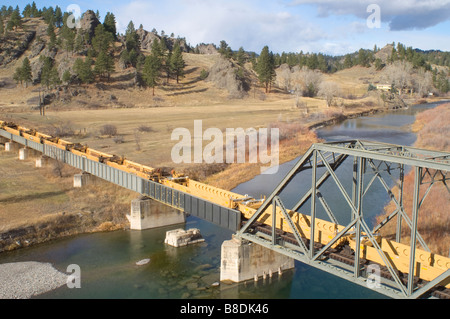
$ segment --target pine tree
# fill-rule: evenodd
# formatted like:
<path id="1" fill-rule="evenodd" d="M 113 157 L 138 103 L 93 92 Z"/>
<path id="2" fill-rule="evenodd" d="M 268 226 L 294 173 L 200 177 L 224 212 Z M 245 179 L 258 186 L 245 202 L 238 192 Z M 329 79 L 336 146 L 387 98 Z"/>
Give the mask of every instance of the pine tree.
<path id="1" fill-rule="evenodd" d="M 172 73 L 176 76 L 177 84 L 179 83 L 179 78 L 184 76 L 185 61 L 183 59 L 182 53 L 179 44 L 175 44 L 170 61 L 170 67 L 171 73 Z"/>
<path id="2" fill-rule="evenodd" d="M 20 14 L 17 10 L 14 10 L 11 14 L 10 19 L 8 22 L 7 26 L 7 30 L 11 30 L 13 29 L 16 31 L 18 27 L 21 27 L 22 25 L 22 20 Z"/>
<path id="3" fill-rule="evenodd" d="M 112 57 L 105 52 L 107 51 L 101 51 L 98 56 L 95 62 L 94 69 L 94 73 L 100 76 L 101 77 L 105 77 L 109 80 L 110 79 L 110 75 L 114 70 L 114 61 Z"/>
<path id="4" fill-rule="evenodd" d="M 241 66 L 243 66 L 245 63 L 247 58 L 243 47 L 240 47 L 238 53 L 237 51 L 236 57 L 237 63 Z"/>
<path id="5" fill-rule="evenodd" d="M 273 54 L 269 50 L 268 46 L 265 46 L 262 50 L 256 65 L 256 70 L 260 81 L 265 87 L 266 94 L 269 92 L 269 87 L 275 78 L 276 74 L 275 73 L 274 61 Z"/>
<path id="6" fill-rule="evenodd" d="M 61 8 L 58 6 L 56 6 L 54 14 L 54 22 L 55 24 L 58 28 L 62 26 L 63 20 L 63 16 Z"/>
<path id="7" fill-rule="evenodd" d="M 40 81 L 42 85 L 46 86 L 47 90 L 48 89 L 52 86 L 57 85 L 61 83 L 58 72 L 55 65 L 53 65 L 53 61 L 52 59 L 48 57 L 44 57 L 43 59 L 44 61 L 44 65 L 41 72 Z"/>
<path id="8" fill-rule="evenodd" d="M 54 49 L 52 48 L 56 47 L 57 38 L 56 37 L 54 25 L 53 21 L 52 19 L 48 25 L 47 30 L 47 35 L 48 35 L 50 39 L 49 44 L 49 49 Z"/>
<path id="9" fill-rule="evenodd" d="M 91 67 L 91 60 L 87 57 L 85 62 L 80 58 L 79 58 L 75 61 L 73 69 L 75 73 L 75 75 L 79 78 L 82 83 L 86 83 L 87 84 L 92 82 L 94 78 L 93 75 Z"/>
<path id="10" fill-rule="evenodd" d="M 67 87 L 68 86 L 70 85 L 72 76 L 69 70 L 65 70 L 62 76 L 62 82 L 66 83 Z"/>
<path id="11" fill-rule="evenodd" d="M 3 20 L 0 14 L 0 35 L 3 35 L 4 33 L 4 27 Z"/>
<path id="12" fill-rule="evenodd" d="M 161 59 L 160 55 L 156 52 L 152 51 L 152 52 L 153 53 L 146 57 L 143 69 L 143 73 L 142 76 L 147 86 L 153 88 L 153 97 L 155 94 L 155 87 L 157 86 L 160 74 L 161 68 Z"/>
<path id="13" fill-rule="evenodd" d="M 92 40 L 92 45 L 98 55 L 101 52 L 107 52 L 112 44 L 114 40 L 114 39 L 113 35 L 109 32 L 106 31 L 105 27 L 101 24 L 99 24 L 95 29 L 95 35 Z"/>
<path id="14" fill-rule="evenodd" d="M 21 74 L 21 78 L 25 83 L 26 84 L 32 80 L 32 71 L 29 59 L 27 58 L 29 57 L 25 57 L 24 61 L 23 59 Z"/>
<path id="15" fill-rule="evenodd" d="M 132 21 L 130 21 L 127 27 L 125 34 L 125 50 L 121 54 L 121 59 L 125 65 L 130 65 L 136 67 L 137 63 L 137 59 L 139 55 L 140 51 L 140 46 L 139 37 L 135 29 L 134 25 Z"/>
<path id="16" fill-rule="evenodd" d="M 106 31 L 111 33 L 113 35 L 114 39 L 117 39 L 116 22 L 115 17 L 113 13 L 107 12 L 107 13 L 105 17 L 103 25 L 104 25 Z"/>
<path id="17" fill-rule="evenodd" d="M 69 28 L 66 21 L 67 21 L 69 15 L 65 14 L 64 19 L 63 25 L 61 29 L 61 38 L 63 43 L 62 44 L 64 48 L 67 52 L 73 52 L 75 48 L 75 42 L 76 32 L 73 28 Z"/>

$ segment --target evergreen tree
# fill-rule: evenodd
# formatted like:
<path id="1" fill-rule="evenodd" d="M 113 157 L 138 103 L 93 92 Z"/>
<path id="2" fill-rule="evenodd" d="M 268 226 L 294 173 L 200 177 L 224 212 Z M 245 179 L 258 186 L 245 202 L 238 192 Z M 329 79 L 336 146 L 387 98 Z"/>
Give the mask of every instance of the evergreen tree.
<path id="1" fill-rule="evenodd" d="M 179 82 L 179 78 L 184 76 L 185 61 L 183 59 L 182 53 L 179 44 L 175 44 L 170 60 L 170 67 L 171 73 L 175 75 L 176 77 L 177 85 Z"/>
<path id="2" fill-rule="evenodd" d="M 106 16 L 105 17 L 103 25 L 104 25 L 106 31 L 112 34 L 115 40 L 116 38 L 117 40 L 116 22 L 115 17 L 113 13 L 107 12 Z"/>
<path id="3" fill-rule="evenodd" d="M 225 40 L 221 40 L 223 41 L 220 41 L 220 46 L 218 51 L 223 57 L 227 58 L 231 58 L 233 54 L 232 53 L 232 49 L 230 48 Z"/>
<path id="4" fill-rule="evenodd" d="M 86 83 L 87 84 L 92 82 L 94 78 L 93 75 L 91 67 L 91 60 L 87 57 L 85 62 L 80 58 L 79 58 L 75 61 L 73 69 L 75 73 L 75 75 L 79 78 L 82 83 Z"/>
<path id="5" fill-rule="evenodd" d="M 23 17 L 30 17 L 31 15 L 31 5 L 29 4 L 27 4 L 24 9 L 22 13 Z"/>
<path id="6" fill-rule="evenodd" d="M 92 40 L 92 45 L 96 53 L 96 54 L 100 54 L 102 52 L 107 52 L 112 44 L 114 40 L 114 36 L 109 32 L 107 32 L 104 26 L 105 25 L 99 24 L 95 29 L 95 35 Z"/>
<path id="7" fill-rule="evenodd" d="M 21 71 L 22 79 L 25 83 L 31 82 L 32 78 L 32 71 L 29 59 L 27 58 L 29 57 L 25 57 L 25 58 L 23 61 Z"/>
<path id="8" fill-rule="evenodd" d="M 22 20 L 20 14 L 17 10 L 13 10 L 11 14 L 10 19 L 7 24 L 7 30 L 9 31 L 14 29 L 16 31 L 18 27 L 21 27 L 22 25 Z"/>
<path id="9" fill-rule="evenodd" d="M 61 83 L 57 69 L 55 65 L 54 64 L 52 59 L 48 57 L 43 57 L 44 62 L 44 66 L 43 66 L 40 78 L 41 85 L 45 85 L 48 90 L 51 86 L 53 86 L 57 85 Z"/>
<path id="10" fill-rule="evenodd" d="M 353 60 L 351 55 L 350 54 L 346 54 L 348 55 L 345 55 L 344 64 L 343 63 L 344 68 L 351 68 L 353 65 Z"/>
<path id="11" fill-rule="evenodd" d="M 143 69 L 143 73 L 142 76 L 147 86 L 153 88 L 153 97 L 155 94 L 155 87 L 157 86 L 160 74 L 162 64 L 160 55 L 152 50 L 152 54 L 146 57 Z"/>
<path id="12" fill-rule="evenodd" d="M 16 82 L 21 83 L 25 82 L 25 87 L 29 81 L 30 83 L 32 79 L 32 75 L 30 63 L 29 59 L 26 56 L 24 60 L 21 67 L 16 68 L 13 78 Z"/>
<path id="13" fill-rule="evenodd" d="M 114 61 L 112 57 L 104 51 L 101 51 L 98 56 L 95 62 L 94 69 L 94 73 L 100 76 L 101 77 L 106 77 L 109 81 L 110 77 L 110 73 L 114 72 Z"/>
<path id="14" fill-rule="evenodd" d="M 52 48 L 56 47 L 57 39 L 56 37 L 54 25 L 52 21 L 53 21 L 52 19 L 48 25 L 47 30 L 47 34 L 49 37 L 50 38 L 49 43 L 49 49 L 54 49 Z"/>
<path id="15" fill-rule="evenodd" d="M 270 92 L 269 91 L 269 87 L 275 78 L 276 74 L 275 75 L 275 70 L 273 56 L 269 51 L 268 46 L 265 46 L 262 50 L 257 63 L 256 69 L 258 76 L 259 81 L 265 86 L 266 93 Z"/>
<path id="16" fill-rule="evenodd" d="M 62 76 L 62 82 L 66 84 L 68 86 L 70 85 L 72 76 L 69 70 L 68 70 L 64 71 L 64 72 Z"/>
<path id="17" fill-rule="evenodd" d="M 236 59 L 238 64 L 241 66 L 243 66 L 245 63 L 247 58 L 243 47 L 240 47 L 236 55 Z"/>
<path id="18" fill-rule="evenodd" d="M 0 36 L 4 34 L 4 26 L 2 17 L 0 14 Z"/>
<path id="19" fill-rule="evenodd" d="M 61 36 L 63 48 L 68 52 L 73 52 L 75 48 L 75 42 L 76 32 L 73 28 L 69 28 L 67 24 L 67 20 L 69 16 L 68 14 L 65 14 L 63 18 L 63 24 L 61 30 Z"/>
<path id="20" fill-rule="evenodd" d="M 125 50 L 121 54 L 121 58 L 125 65 L 130 65 L 136 67 L 138 58 L 140 51 L 140 46 L 139 37 L 135 30 L 134 25 L 132 21 L 130 21 L 127 28 L 125 35 Z"/>
<path id="21" fill-rule="evenodd" d="M 62 26 L 63 20 L 63 16 L 61 8 L 58 6 L 56 6 L 54 14 L 54 21 L 55 25 L 59 28 Z"/>

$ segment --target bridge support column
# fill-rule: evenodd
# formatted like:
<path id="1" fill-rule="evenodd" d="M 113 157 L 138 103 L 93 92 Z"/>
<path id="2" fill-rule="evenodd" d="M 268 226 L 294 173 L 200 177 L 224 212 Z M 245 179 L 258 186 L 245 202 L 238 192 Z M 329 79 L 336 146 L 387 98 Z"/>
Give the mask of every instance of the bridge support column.
<path id="1" fill-rule="evenodd" d="M 130 222 L 130 230 L 144 230 L 185 223 L 185 214 L 168 206 L 166 206 L 146 197 L 140 197 L 140 198 L 133 200 L 131 204 L 131 212 L 127 217 Z"/>
<path id="2" fill-rule="evenodd" d="M 241 282 L 261 277 L 270 276 L 276 273 L 280 273 L 284 270 L 291 269 L 295 267 L 293 259 L 254 243 L 249 242 L 234 236 L 232 239 L 223 243 L 221 249 L 220 281 L 224 281 Z"/>
<path id="3" fill-rule="evenodd" d="M 92 176 L 91 174 L 83 172 L 84 173 L 74 175 L 74 188 L 82 188 L 82 187 L 95 182 L 95 176 Z"/>
<path id="4" fill-rule="evenodd" d="M 41 156 L 37 158 L 36 157 L 35 167 L 37 168 L 41 168 L 46 166 L 47 164 L 48 166 L 49 161 L 49 157 L 45 156 Z"/>
<path id="5" fill-rule="evenodd" d="M 19 149 L 19 160 L 27 160 L 30 152 L 29 153 L 29 149 L 27 149 L 26 147 L 24 148 Z"/>
<path id="6" fill-rule="evenodd" d="M 19 144 L 16 143 L 11 141 L 12 142 L 6 142 L 5 145 L 5 151 L 14 152 L 12 151 L 17 151 L 19 148 Z"/>

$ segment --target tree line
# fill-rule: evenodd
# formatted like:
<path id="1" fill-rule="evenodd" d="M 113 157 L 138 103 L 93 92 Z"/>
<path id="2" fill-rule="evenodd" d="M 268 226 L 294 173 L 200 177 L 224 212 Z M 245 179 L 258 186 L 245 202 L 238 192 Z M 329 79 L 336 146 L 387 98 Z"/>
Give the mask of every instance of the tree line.
<path id="1" fill-rule="evenodd" d="M 39 80 L 47 89 L 62 83 L 69 84 L 75 82 L 86 84 L 93 83 L 96 79 L 109 81 L 111 75 L 115 70 L 115 54 L 120 50 L 118 58 L 125 67 L 135 67 L 139 76 L 143 80 L 142 84 L 153 89 L 161 83 L 161 79 L 165 78 L 167 84 L 172 77 L 179 83 L 180 78 L 184 76 L 185 63 L 183 59 L 180 43 L 180 38 L 169 48 L 165 34 L 153 41 L 150 55 L 145 56 L 141 50 L 139 37 L 132 21 L 128 25 L 125 34 L 119 38 L 116 28 L 116 21 L 113 13 L 107 12 L 103 23 L 98 24 L 92 36 L 82 29 L 70 28 L 67 22 L 71 14 L 62 11 L 60 7 L 37 9 L 35 2 L 25 6 L 22 15 L 29 18 L 42 17 L 47 24 L 46 33 L 48 37 L 46 41 L 38 37 L 36 41 L 45 43 L 48 50 L 56 52 L 61 49 L 65 51 L 67 56 L 76 54 L 80 56 L 74 61 L 72 72 L 67 70 L 59 77 L 55 61 L 51 57 L 40 55 L 40 61 L 43 65 Z M 22 18 L 18 5 L 15 9 L 4 6 L 0 10 L 0 35 L 4 34 L 3 20 L 8 18 L 7 30 L 15 30 L 22 27 Z M 33 78 L 29 59 L 25 58 L 21 66 L 15 69 L 14 79 L 18 82 L 27 84 Z M 123 43 L 123 48 L 118 48 L 115 44 L 116 40 Z M 95 16 L 100 19 L 98 10 Z"/>

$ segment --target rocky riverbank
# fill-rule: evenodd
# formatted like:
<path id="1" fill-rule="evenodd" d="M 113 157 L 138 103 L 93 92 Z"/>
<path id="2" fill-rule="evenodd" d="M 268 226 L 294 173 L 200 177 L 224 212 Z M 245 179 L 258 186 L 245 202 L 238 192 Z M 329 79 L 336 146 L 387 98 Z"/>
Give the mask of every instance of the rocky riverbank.
<path id="1" fill-rule="evenodd" d="M 0 299 L 28 299 L 63 286 L 67 281 L 68 276 L 65 274 L 57 270 L 49 263 L 31 262 L 20 262 L 14 263 L 0 264 Z"/>

